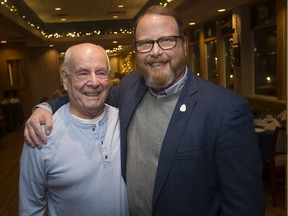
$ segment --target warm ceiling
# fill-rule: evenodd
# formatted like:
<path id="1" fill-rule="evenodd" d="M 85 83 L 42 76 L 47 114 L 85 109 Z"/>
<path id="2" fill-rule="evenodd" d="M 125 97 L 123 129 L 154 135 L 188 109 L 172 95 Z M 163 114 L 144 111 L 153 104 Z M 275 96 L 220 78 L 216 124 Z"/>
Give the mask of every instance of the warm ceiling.
<path id="1" fill-rule="evenodd" d="M 176 10 L 180 15 L 186 28 L 190 22 L 202 23 L 219 15 L 216 9 L 224 8 L 228 11 L 243 5 L 259 2 L 261 0 L 1 0 L 0 9 L 0 40 L 7 40 L 8 42 L 25 41 L 29 47 L 36 46 L 45 46 L 52 44 L 60 51 L 64 50 L 73 43 L 84 42 L 90 42 L 97 43 L 108 49 L 112 49 L 119 45 L 128 46 L 132 40 L 132 35 L 133 23 L 136 17 L 146 8 L 151 5 L 167 4 L 167 6 Z M 61 11 L 55 11 L 55 7 L 60 7 Z M 124 7 L 118 7 L 118 5 L 124 5 Z"/>

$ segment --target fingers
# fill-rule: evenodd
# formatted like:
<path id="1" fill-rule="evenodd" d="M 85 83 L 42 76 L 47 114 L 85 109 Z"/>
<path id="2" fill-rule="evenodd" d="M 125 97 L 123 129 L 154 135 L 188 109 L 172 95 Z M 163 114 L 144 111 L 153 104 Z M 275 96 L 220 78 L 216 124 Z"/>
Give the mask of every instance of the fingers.
<path id="1" fill-rule="evenodd" d="M 33 140 L 31 140 L 29 135 L 28 128 L 27 124 L 25 123 L 24 133 L 24 137 L 25 143 L 29 145 L 34 148 L 35 146 L 34 142 L 31 141 Z"/>
<path id="2" fill-rule="evenodd" d="M 49 117 L 45 119 L 45 124 L 46 128 L 45 126 L 45 132 L 47 136 L 50 135 L 50 134 L 52 130 L 52 118 L 50 114 Z"/>
<path id="3" fill-rule="evenodd" d="M 39 108 L 40 109 L 36 109 L 30 117 L 25 124 L 24 135 L 25 141 L 30 145 L 33 147 L 37 146 L 38 148 L 42 148 L 42 143 L 45 144 L 47 143 L 46 137 L 43 132 L 41 126 L 41 125 L 45 125 L 46 127 L 45 131 L 48 136 L 51 132 L 52 128 L 52 114 L 47 111 L 43 109 Z"/>
<path id="4" fill-rule="evenodd" d="M 39 134 L 39 130 L 38 132 L 37 127 L 37 126 L 34 125 L 33 127 L 33 122 L 29 121 L 28 120 L 25 124 L 24 135 L 25 141 L 30 145 L 33 147 L 38 146 L 36 147 L 41 148 L 42 146 L 39 140 L 40 136 L 38 139 Z M 43 136 L 44 136 L 41 129 L 40 124 L 39 125 L 40 129 Z M 45 136 L 44 139 L 45 141 Z"/>
<path id="5" fill-rule="evenodd" d="M 41 143 L 47 144 L 47 141 L 45 136 L 42 130 L 41 125 L 40 126 L 39 122 L 31 121 L 30 125 L 32 126 L 27 129 L 30 129 L 31 127 L 31 130 L 29 130 L 29 135 L 30 133 L 31 138 L 35 144 L 36 144 L 38 148 L 39 146 L 40 145 L 41 145 L 39 141 L 39 139 L 43 142 Z M 46 123 L 41 123 L 41 124 L 45 124 Z M 39 142 L 39 145 L 38 144 Z"/>

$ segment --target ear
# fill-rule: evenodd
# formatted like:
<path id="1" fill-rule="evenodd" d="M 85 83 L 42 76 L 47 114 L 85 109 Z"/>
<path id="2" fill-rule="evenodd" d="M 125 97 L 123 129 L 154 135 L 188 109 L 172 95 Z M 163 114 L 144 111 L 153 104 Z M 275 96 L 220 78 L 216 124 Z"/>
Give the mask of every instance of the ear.
<path id="1" fill-rule="evenodd" d="M 67 91 L 67 88 L 68 76 L 67 72 L 63 70 L 61 70 L 61 76 L 63 81 L 61 82 L 63 82 L 63 86 L 66 91 Z"/>

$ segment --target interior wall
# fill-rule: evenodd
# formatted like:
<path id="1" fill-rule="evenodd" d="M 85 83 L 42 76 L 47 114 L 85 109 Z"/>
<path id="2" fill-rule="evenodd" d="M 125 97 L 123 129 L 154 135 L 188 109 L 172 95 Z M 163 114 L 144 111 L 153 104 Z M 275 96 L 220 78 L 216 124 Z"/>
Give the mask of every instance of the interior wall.
<path id="1" fill-rule="evenodd" d="M 112 56 L 110 57 L 109 57 L 111 68 L 111 72 L 112 78 L 114 78 L 116 73 L 119 73 L 119 66 L 120 68 L 119 62 L 119 58 L 116 56 Z"/>
<path id="2" fill-rule="evenodd" d="M 33 105 L 38 104 L 43 97 L 47 97 L 49 99 L 53 98 L 53 93 L 59 88 L 60 84 L 60 77 L 59 64 L 58 53 L 55 49 L 40 47 L 42 48 L 36 47 L 38 48 L 30 48 L 28 54 L 29 69 L 31 86 L 32 99 Z"/>
<path id="3" fill-rule="evenodd" d="M 27 53 L 26 44 L 22 42 L 12 43 L 6 44 L 1 46 L 0 51 L 0 89 L 2 94 L 0 94 L 0 100 L 2 101 L 4 98 L 4 92 L 11 91 L 15 91 L 19 100 L 20 100 L 22 107 L 25 119 L 30 116 L 32 107 L 31 93 L 30 86 L 29 70 L 27 57 Z M 11 85 L 9 76 L 9 71 L 7 65 L 7 60 L 20 60 L 21 64 L 20 71 L 21 82 L 20 80 L 19 83 L 14 83 Z"/>

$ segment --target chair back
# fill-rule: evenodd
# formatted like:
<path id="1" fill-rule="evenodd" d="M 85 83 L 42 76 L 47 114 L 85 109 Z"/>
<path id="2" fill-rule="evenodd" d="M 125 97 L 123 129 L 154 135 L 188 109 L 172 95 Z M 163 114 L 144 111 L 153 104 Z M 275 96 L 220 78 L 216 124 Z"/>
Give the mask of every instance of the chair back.
<path id="1" fill-rule="evenodd" d="M 287 152 L 286 137 L 286 128 L 284 127 L 276 127 L 275 129 L 275 133 L 273 142 L 275 146 L 274 149 L 275 149 L 275 153 L 285 153 Z"/>
<path id="2" fill-rule="evenodd" d="M 286 128 L 284 127 L 276 127 L 275 130 L 271 148 L 271 159 L 270 157 L 271 165 L 274 166 L 285 166 L 286 161 L 287 145 Z"/>
<path id="3" fill-rule="evenodd" d="M 269 166 L 271 185 L 271 191 L 273 206 L 277 205 L 276 204 L 277 194 L 277 187 L 278 187 L 280 183 L 285 185 L 286 179 L 285 181 L 286 171 L 286 161 L 287 143 L 286 128 L 284 127 L 276 127 L 275 130 L 273 139 L 271 147 L 270 160 Z"/>

